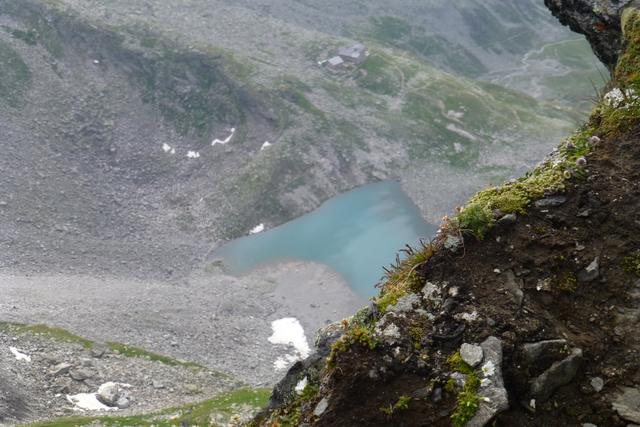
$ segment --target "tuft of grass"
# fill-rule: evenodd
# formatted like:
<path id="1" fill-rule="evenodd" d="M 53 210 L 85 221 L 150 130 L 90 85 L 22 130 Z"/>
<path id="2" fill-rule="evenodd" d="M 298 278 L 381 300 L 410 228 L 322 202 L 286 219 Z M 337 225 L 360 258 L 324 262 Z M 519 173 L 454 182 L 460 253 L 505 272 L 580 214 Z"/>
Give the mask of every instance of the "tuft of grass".
<path id="1" fill-rule="evenodd" d="M 381 314 L 384 314 L 390 306 L 397 304 L 398 300 L 411 292 L 419 292 L 423 286 L 422 280 L 416 271 L 421 266 L 427 263 L 435 252 L 435 247 L 430 243 L 421 242 L 419 248 L 413 248 L 408 245 L 397 255 L 395 263 L 388 268 L 385 268 L 385 274 L 381 288 L 381 292 L 375 301 Z"/>
<path id="2" fill-rule="evenodd" d="M 640 277 L 640 251 L 635 253 L 624 258 L 621 265 L 623 269 L 626 273 L 633 274 Z"/>
<path id="3" fill-rule="evenodd" d="M 463 232 L 469 232 L 474 235 L 477 239 L 482 240 L 486 234 L 494 225 L 495 221 L 493 213 L 489 206 L 478 203 L 471 202 L 460 211 L 456 218 L 458 227 Z"/>
<path id="4" fill-rule="evenodd" d="M 396 403 L 385 406 L 380 408 L 380 411 L 387 415 L 388 417 L 392 417 L 396 412 L 401 411 L 407 410 L 412 399 L 409 396 L 403 395 L 398 398 Z"/>

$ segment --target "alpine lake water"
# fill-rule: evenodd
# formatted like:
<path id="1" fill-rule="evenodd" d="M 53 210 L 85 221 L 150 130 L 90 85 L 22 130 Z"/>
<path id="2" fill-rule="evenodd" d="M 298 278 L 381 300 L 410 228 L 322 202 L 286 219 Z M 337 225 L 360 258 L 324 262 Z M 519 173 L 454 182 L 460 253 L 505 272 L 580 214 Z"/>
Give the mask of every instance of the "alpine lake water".
<path id="1" fill-rule="evenodd" d="M 383 275 L 383 266 L 387 266 L 393 262 L 399 250 L 408 245 L 417 245 L 421 239 L 428 240 L 435 235 L 436 227 L 426 222 L 422 217 L 418 208 L 402 189 L 399 183 L 394 181 L 386 181 L 364 186 L 332 198 L 313 212 L 270 230 L 231 241 L 216 251 L 216 257 L 222 260 L 227 271 L 238 276 L 260 266 L 291 260 L 319 262 L 329 266 L 344 278 L 356 294 L 366 299 L 378 293 L 375 287 Z"/>

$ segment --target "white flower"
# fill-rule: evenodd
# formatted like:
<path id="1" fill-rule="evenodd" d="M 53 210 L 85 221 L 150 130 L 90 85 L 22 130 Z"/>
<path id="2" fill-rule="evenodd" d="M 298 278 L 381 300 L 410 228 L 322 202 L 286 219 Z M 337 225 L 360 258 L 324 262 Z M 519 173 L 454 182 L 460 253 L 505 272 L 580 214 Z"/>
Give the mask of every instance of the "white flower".
<path id="1" fill-rule="evenodd" d="M 494 375 L 495 373 L 495 366 L 493 362 L 492 361 L 488 361 L 482 366 L 481 370 L 483 374 L 484 377 L 488 377 Z"/>
<path id="2" fill-rule="evenodd" d="M 635 103 L 638 99 L 638 97 L 633 89 L 629 89 L 624 92 L 620 88 L 615 88 L 605 94 L 604 99 L 605 103 L 613 108 L 617 108 L 622 106 L 626 103 Z"/>

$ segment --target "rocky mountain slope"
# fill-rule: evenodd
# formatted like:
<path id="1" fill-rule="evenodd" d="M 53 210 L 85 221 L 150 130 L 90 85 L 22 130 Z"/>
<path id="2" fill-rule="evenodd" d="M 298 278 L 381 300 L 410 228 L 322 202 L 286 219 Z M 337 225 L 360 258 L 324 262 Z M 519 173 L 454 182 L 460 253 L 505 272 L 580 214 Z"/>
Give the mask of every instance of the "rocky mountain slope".
<path id="1" fill-rule="evenodd" d="M 446 218 L 435 240 L 407 253 L 406 259 L 390 270 L 375 303 L 352 317 L 319 332 L 316 351 L 310 358 L 294 367 L 274 390 L 269 408 L 253 421 L 252 425 L 379 426 L 632 426 L 640 423 L 640 346 L 636 332 L 640 315 L 640 249 L 638 245 L 640 196 L 640 103 L 636 94 L 640 91 L 640 12 L 632 2 L 548 1 L 553 11 L 588 34 L 600 58 L 618 59 L 609 86 L 586 124 L 535 169 L 521 178 L 479 193 L 452 218 Z M 593 21 L 608 23 L 607 28 L 594 32 Z"/>
<path id="2" fill-rule="evenodd" d="M 274 3 L 264 11 L 255 5 L 191 0 L 179 7 L 164 1 L 71 1 L 7 0 L 0 3 L 0 51 L 2 72 L 0 118 L 4 155 L 0 161 L 2 192 L 0 196 L 0 265 L 3 269 L 33 272 L 85 271 L 162 279 L 179 276 L 205 261 L 212 247 L 224 239 L 241 236 L 259 224 L 277 225 L 316 207 L 327 198 L 358 185 L 382 179 L 398 178 L 428 219 L 434 221 L 484 183 L 500 180 L 527 169 L 532 158 L 540 158 L 582 113 L 585 89 L 572 82 L 592 68 L 583 54 L 565 62 L 559 52 L 585 47 L 550 23 L 541 6 L 522 1 L 508 7 L 502 2 L 459 4 L 454 10 L 442 1 L 398 11 L 373 2 L 350 27 L 322 2 L 286 9 L 287 2 Z M 317 64 L 343 44 L 363 39 L 373 54 L 360 70 L 335 76 Z M 443 24 L 473 25 L 466 34 L 431 43 Z M 512 29 L 528 21 L 531 14 L 540 17 L 539 28 L 527 23 L 527 38 Z M 558 86 L 579 98 L 566 102 L 556 94 Z M 312 9 L 322 18 L 313 26 L 306 25 Z M 499 84 L 530 92 L 532 97 Z M 437 46 L 438 52 L 425 51 L 425 46 Z M 470 52 L 450 47 L 466 45 Z M 528 78 L 533 74 L 545 76 L 542 80 Z"/>

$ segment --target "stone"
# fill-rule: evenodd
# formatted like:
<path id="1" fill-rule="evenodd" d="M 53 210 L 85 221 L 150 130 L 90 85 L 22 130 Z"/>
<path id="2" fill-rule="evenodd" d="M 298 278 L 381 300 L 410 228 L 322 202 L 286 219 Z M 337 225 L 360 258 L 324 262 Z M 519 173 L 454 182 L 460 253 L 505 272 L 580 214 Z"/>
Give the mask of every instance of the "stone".
<path id="1" fill-rule="evenodd" d="M 125 410 L 123 409 L 128 409 L 131 405 L 132 404 L 130 399 L 128 397 L 122 396 L 121 396 L 116 403 L 116 406 L 120 409 Z"/>
<path id="2" fill-rule="evenodd" d="M 102 344 L 95 344 L 91 349 L 90 353 L 92 357 L 97 358 L 102 358 L 105 354 L 107 350 L 106 346 Z"/>
<path id="3" fill-rule="evenodd" d="M 504 273 L 505 279 L 505 287 L 511 296 L 513 300 L 516 305 L 521 306 L 523 302 L 524 298 L 524 293 L 522 289 L 523 285 L 523 280 L 516 277 L 512 271 L 508 271 Z"/>
<path id="4" fill-rule="evenodd" d="M 69 370 L 69 374 L 72 379 L 76 381 L 83 381 L 91 378 L 94 376 L 94 372 L 90 369 L 85 367 L 83 368 Z"/>
<path id="5" fill-rule="evenodd" d="M 416 307 L 420 306 L 420 298 L 417 294 L 411 293 L 407 295 L 400 298 L 396 304 L 387 308 L 387 312 L 399 314 L 406 313 L 412 311 Z"/>
<path id="6" fill-rule="evenodd" d="M 508 393 L 504 386 L 504 382 L 502 374 L 502 341 L 495 337 L 490 337 L 480 344 L 484 354 L 484 362 L 482 370 L 482 382 L 484 385 L 479 389 L 478 394 L 480 401 L 479 407 L 476 413 L 473 417 L 464 427 L 482 427 L 486 425 L 500 413 L 508 409 L 509 405 Z"/>
<path id="7" fill-rule="evenodd" d="M 580 426 L 583 427 L 597 427 L 597 425 L 590 423 L 584 423 Z"/>
<path id="8" fill-rule="evenodd" d="M 504 226 L 509 226 L 514 225 L 517 221 L 517 215 L 513 213 L 511 213 L 505 215 L 497 221 L 499 225 Z"/>
<path id="9" fill-rule="evenodd" d="M 121 394 L 120 388 L 118 384 L 113 382 L 107 382 L 100 386 L 96 395 L 97 399 L 102 403 L 110 407 L 116 407 Z"/>
<path id="10" fill-rule="evenodd" d="M 612 67 L 616 64 L 622 44 L 621 17 L 622 11 L 632 1 L 628 0 L 600 0 L 596 3 L 592 0 L 545 0 L 545 4 L 563 25 L 567 25 L 574 31 L 585 35 L 599 59 L 608 67 Z"/>
<path id="11" fill-rule="evenodd" d="M 578 281 L 585 283 L 590 282 L 598 278 L 600 274 L 599 269 L 599 257 L 596 257 L 587 267 L 579 272 L 577 276 Z"/>
<path id="12" fill-rule="evenodd" d="M 156 380 L 152 380 L 152 387 L 155 389 L 164 389 L 165 387 L 165 385 L 161 382 Z"/>
<path id="13" fill-rule="evenodd" d="M 634 423 L 640 423 L 640 390 L 635 388 L 625 387 L 621 387 L 621 392 L 612 404 L 613 409 L 617 412 L 620 417 L 627 421 Z"/>
<path id="14" fill-rule="evenodd" d="M 444 242 L 444 245 L 445 249 L 450 250 L 453 252 L 456 252 L 462 244 L 462 239 L 459 237 L 451 235 L 448 235 Z"/>
<path id="15" fill-rule="evenodd" d="M 523 345 L 522 349 L 523 359 L 527 366 L 532 367 L 539 367 L 540 365 L 549 364 L 553 361 L 558 359 L 560 355 L 567 351 L 567 342 L 563 339 L 558 339 L 554 340 L 547 340 Z"/>
<path id="16" fill-rule="evenodd" d="M 597 392 L 599 392 L 603 390 L 604 386 L 604 380 L 599 377 L 595 377 L 590 380 L 590 383 L 593 389 Z"/>
<path id="17" fill-rule="evenodd" d="M 563 196 L 552 196 L 554 197 L 549 197 L 538 200 L 533 204 L 538 208 L 558 207 L 567 202 L 567 198 Z"/>
<path id="18" fill-rule="evenodd" d="M 530 390 L 530 394 L 540 402 L 548 400 L 556 389 L 571 382 L 576 375 L 582 363 L 582 358 L 583 354 L 581 349 L 574 348 L 569 356 L 562 360 L 551 365 L 551 367 L 544 372 L 533 381 Z"/>
<path id="19" fill-rule="evenodd" d="M 186 384 L 184 387 L 187 394 L 188 394 L 192 395 L 201 393 L 201 391 L 200 387 L 194 384 Z"/>
<path id="20" fill-rule="evenodd" d="M 460 350 L 460 355 L 464 362 L 474 368 L 479 365 L 482 361 L 483 357 L 483 351 L 481 347 L 477 345 L 467 344 L 469 343 L 462 343 Z"/>
<path id="21" fill-rule="evenodd" d="M 63 375 L 69 373 L 69 371 L 72 366 L 71 364 L 65 363 L 59 363 L 50 369 L 49 373 L 54 376 Z"/>
<path id="22" fill-rule="evenodd" d="M 329 403 L 328 399 L 325 396 L 316 406 L 313 412 L 313 416 L 319 417 L 325 412 L 328 407 Z"/>

